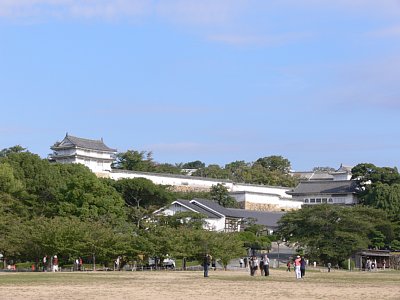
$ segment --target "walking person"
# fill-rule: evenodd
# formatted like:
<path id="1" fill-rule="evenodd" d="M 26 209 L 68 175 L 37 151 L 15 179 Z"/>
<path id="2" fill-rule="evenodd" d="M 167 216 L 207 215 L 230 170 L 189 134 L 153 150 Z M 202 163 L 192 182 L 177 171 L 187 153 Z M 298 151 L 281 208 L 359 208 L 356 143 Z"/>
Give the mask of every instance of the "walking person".
<path id="1" fill-rule="evenodd" d="M 327 265 L 328 269 L 328 272 L 330 272 L 331 268 L 331 264 L 329 261 Z"/>
<path id="2" fill-rule="evenodd" d="M 300 268 L 301 264 L 300 260 L 301 262 L 301 257 L 298 255 L 295 260 L 294 263 L 295 267 L 295 271 L 296 279 L 301 279 L 301 273 Z"/>
<path id="3" fill-rule="evenodd" d="M 264 257 L 263 261 L 264 261 L 263 267 L 264 269 L 264 274 L 265 276 L 269 276 L 269 267 L 270 261 L 267 254 L 265 254 Z"/>
<path id="4" fill-rule="evenodd" d="M 257 258 L 255 255 L 251 257 L 250 260 L 249 267 L 250 265 L 250 275 L 253 276 L 254 276 L 257 270 L 259 263 Z"/>

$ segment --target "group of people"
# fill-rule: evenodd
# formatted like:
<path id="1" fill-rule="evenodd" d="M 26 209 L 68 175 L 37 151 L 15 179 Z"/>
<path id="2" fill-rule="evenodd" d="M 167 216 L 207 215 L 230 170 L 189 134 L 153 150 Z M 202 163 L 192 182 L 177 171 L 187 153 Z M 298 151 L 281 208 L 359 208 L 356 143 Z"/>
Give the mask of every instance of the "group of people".
<path id="1" fill-rule="evenodd" d="M 305 272 L 307 263 L 305 259 L 299 255 L 298 254 L 296 258 L 294 261 L 294 267 L 296 278 L 297 279 L 301 279 L 305 276 Z M 288 262 L 288 271 L 290 271 L 290 262 Z"/>
<path id="2" fill-rule="evenodd" d="M 83 262 L 83 261 L 81 257 L 79 257 L 75 260 L 74 264 L 74 268 L 76 271 L 80 271 L 82 270 Z"/>
<path id="3" fill-rule="evenodd" d="M 52 272 L 58 272 L 59 270 L 59 261 L 57 255 L 52 256 L 49 260 L 46 254 L 42 260 L 42 268 L 43 272 L 45 272 L 50 268 Z"/>
<path id="4" fill-rule="evenodd" d="M 258 269 L 260 269 L 260 275 L 263 276 L 269 276 L 270 274 L 269 270 L 270 264 L 270 259 L 269 259 L 267 254 L 265 254 L 260 257 L 260 261 L 256 255 L 251 256 L 249 262 L 250 271 L 250 275 L 253 276 L 255 275 Z"/>
<path id="5" fill-rule="evenodd" d="M 57 255 L 51 256 L 53 257 L 48 257 L 46 254 L 42 259 L 42 271 L 45 272 L 49 270 L 53 271 L 51 272 L 56 272 L 60 271 L 59 266 L 59 259 Z M 79 271 L 81 271 L 82 270 L 83 262 L 82 258 L 80 257 L 74 260 L 74 270 Z"/>
<path id="6" fill-rule="evenodd" d="M 375 259 L 374 261 L 369 258 L 368 258 L 365 263 L 365 268 L 367 271 L 371 271 L 375 269 L 377 267 L 377 263 Z"/>

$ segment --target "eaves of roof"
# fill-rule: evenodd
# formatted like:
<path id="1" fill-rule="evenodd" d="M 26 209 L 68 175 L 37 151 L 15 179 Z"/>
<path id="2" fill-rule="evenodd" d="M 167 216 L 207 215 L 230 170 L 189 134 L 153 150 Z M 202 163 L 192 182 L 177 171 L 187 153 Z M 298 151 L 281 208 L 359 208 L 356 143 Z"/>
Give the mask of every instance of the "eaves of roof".
<path id="1" fill-rule="evenodd" d="M 291 191 L 286 192 L 287 194 L 292 195 L 297 195 L 320 194 L 325 194 L 329 195 L 340 194 L 353 194 L 357 193 L 357 188 L 356 182 L 352 180 L 334 181 L 329 180 L 323 181 L 303 181 L 298 184 L 296 188 Z"/>

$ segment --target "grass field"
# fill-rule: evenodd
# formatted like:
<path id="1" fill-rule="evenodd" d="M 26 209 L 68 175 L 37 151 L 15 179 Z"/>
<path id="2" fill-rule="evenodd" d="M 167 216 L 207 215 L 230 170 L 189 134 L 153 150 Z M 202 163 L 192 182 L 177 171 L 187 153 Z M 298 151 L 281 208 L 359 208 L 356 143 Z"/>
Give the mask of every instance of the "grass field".
<path id="1" fill-rule="evenodd" d="M 209 279 L 202 277 L 202 272 L 162 271 L 130 272 L 80 272 L 70 273 L 66 272 L 58 273 L 0 273 L 0 299 L 116 299 L 230 299 L 315 299 L 400 299 L 400 272 L 389 271 L 381 272 L 355 272 L 335 271 L 330 273 L 317 271 L 308 271 L 304 279 L 296 280 L 293 271 L 289 273 L 282 270 L 272 270 L 269 277 L 256 276 L 252 278 L 244 269 L 235 271 L 211 271 Z"/>

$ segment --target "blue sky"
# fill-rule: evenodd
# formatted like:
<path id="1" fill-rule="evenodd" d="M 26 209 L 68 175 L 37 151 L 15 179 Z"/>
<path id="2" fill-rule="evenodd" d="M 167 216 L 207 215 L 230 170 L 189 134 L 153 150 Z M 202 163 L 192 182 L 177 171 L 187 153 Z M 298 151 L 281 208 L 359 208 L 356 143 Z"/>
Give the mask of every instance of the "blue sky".
<path id="1" fill-rule="evenodd" d="M 48 147 L 68 134 L 93 139 L 103 138 L 107 145 L 122 151 L 130 149 L 152 151 L 155 161 L 173 163 L 197 160 L 223 165 L 236 160 L 254 161 L 263 156 L 281 155 L 290 160 L 293 170 L 309 170 L 316 166 L 338 167 L 342 163 L 349 166 L 368 161 L 379 166 L 400 166 L 400 0 L 284 0 L 278 1 L 256 0 L 90 0 L 0 0 L 0 150 L 18 144 L 43 157 L 52 151 Z"/>

